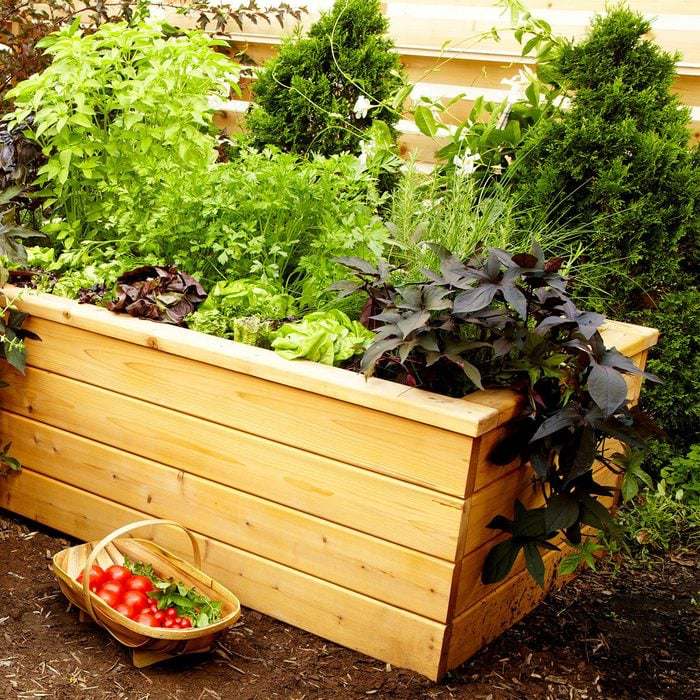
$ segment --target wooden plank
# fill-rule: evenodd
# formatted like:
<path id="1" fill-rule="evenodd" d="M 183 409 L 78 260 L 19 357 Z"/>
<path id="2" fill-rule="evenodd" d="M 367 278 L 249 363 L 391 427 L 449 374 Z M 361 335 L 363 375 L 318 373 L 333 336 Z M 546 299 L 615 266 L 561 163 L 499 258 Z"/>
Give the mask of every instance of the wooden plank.
<path id="1" fill-rule="evenodd" d="M 494 537 L 466 555 L 463 560 L 460 567 L 459 582 L 454 610 L 457 616 L 493 591 L 500 584 L 485 585 L 481 583 L 481 572 L 488 553 L 493 546 L 507 537 L 499 533 Z M 595 478 L 598 483 L 606 486 L 617 487 L 618 475 L 605 468 L 600 468 L 596 470 Z M 514 576 L 525 569 L 524 557 L 519 556 L 506 580 Z M 613 507 L 616 497 L 600 498 L 603 504 L 610 509 Z M 554 543 L 558 544 L 564 539 L 560 538 Z M 495 510 L 490 517 L 497 515 Z"/>
<path id="2" fill-rule="evenodd" d="M 605 324 L 602 326 L 601 331 L 606 347 L 611 348 L 615 347 L 622 353 L 629 357 L 633 357 L 655 345 L 658 341 L 659 333 L 657 329 L 651 328 L 646 328 L 627 323 L 617 321 L 607 320 Z"/>
<path id="3" fill-rule="evenodd" d="M 441 560 L 235 490 L 32 421 L 2 412 L 0 416 L 0 430 L 5 437 L 12 436 L 14 456 L 27 468 L 58 480 L 68 480 L 72 486 L 165 519 L 175 519 L 191 529 L 260 556 L 433 619 L 445 622 L 453 566 Z"/>
<path id="4" fill-rule="evenodd" d="M 355 465 L 407 481 L 462 496 L 471 447 L 471 438 L 391 415 L 184 358 L 167 355 L 107 337 L 32 318 L 26 325 L 42 338 L 41 342 L 29 341 L 27 348 L 29 365 L 154 404 L 165 404 L 168 408 L 261 437 Z M 172 391 L 174 379 L 178 390 Z M 440 454 L 434 449 L 440 444 Z"/>
<path id="5" fill-rule="evenodd" d="M 236 474 L 240 464 L 235 456 L 242 449 L 240 433 L 224 427 L 40 370 L 28 367 L 26 376 L 6 375 L 12 387 L 6 394 L 3 404 L 4 409 L 110 446 L 220 483 L 225 481 L 237 487 Z M 442 510 L 441 520 L 457 521 L 457 525 L 442 532 L 427 525 L 428 532 L 419 532 L 426 522 L 422 514 L 414 513 L 423 525 L 412 528 L 414 538 L 410 546 L 447 560 L 454 560 L 463 503 L 457 499 L 446 499 L 435 493 Z M 280 452 L 271 459 L 265 453 L 274 451 L 274 443 L 259 441 L 256 449 L 249 450 L 250 460 L 265 463 L 260 469 L 268 471 L 272 483 Z M 402 533 L 405 509 L 398 521 L 387 515 L 382 533 L 385 540 L 404 539 Z M 319 489 L 321 494 L 332 492 L 335 486 L 331 478 L 325 487 L 300 479 L 296 489 Z M 433 514 L 440 509 L 432 507 Z M 263 490 L 261 495 L 270 498 Z"/>
<path id="6" fill-rule="evenodd" d="M 351 403 L 466 435 L 477 436 L 491 429 L 497 417 L 496 412 L 483 406 L 374 378 L 367 378 L 353 372 L 308 361 L 288 361 L 274 352 L 164 324 L 158 324 L 110 312 L 102 308 L 46 294 L 39 294 L 6 285 L 4 292 L 22 310 L 35 316 L 181 357 L 187 358 L 233 371 Z"/>
<path id="7" fill-rule="evenodd" d="M 445 625 L 427 619 L 296 571 L 212 539 L 198 537 L 203 553 L 203 570 L 238 596 L 244 605 L 353 649 L 396 665 L 412 669 L 429 677 L 436 678 Z M 26 469 L 0 484 L 0 506 L 83 540 L 97 540 L 119 526 L 144 518 L 143 512 L 116 504 Z M 167 527 L 154 532 L 139 531 L 136 536 L 155 540 L 162 546 L 189 561 L 191 556 L 182 534 Z"/>
<path id="8" fill-rule="evenodd" d="M 604 12 L 609 4 L 609 0 L 528 0 L 526 5 L 529 10 L 571 10 L 592 12 Z M 692 9 L 697 9 L 692 4 L 692 0 L 634 0 L 633 5 L 634 9 L 641 12 L 657 14 L 661 13 L 668 14 L 682 14 L 687 13 Z M 402 5 L 420 5 L 428 7 L 433 6 L 444 7 L 465 6 L 464 0 L 396 0 Z M 480 7 L 493 9 L 494 5 L 490 0 L 470 0 L 469 7 Z M 389 1 L 388 5 L 395 4 Z"/>
<path id="9" fill-rule="evenodd" d="M 534 483 L 535 473 L 528 464 L 506 472 L 498 479 L 493 481 L 486 486 L 475 492 L 471 499 L 464 553 L 466 555 L 480 548 L 484 543 L 493 541 L 499 532 L 486 528 L 487 523 L 496 515 L 500 514 L 509 518 L 513 517 L 515 500 L 519 499 L 528 509 L 543 506 L 544 500 L 539 484 Z M 594 471 L 596 478 L 601 478 L 606 485 L 614 485 L 616 476 L 600 465 Z M 607 452 L 611 453 L 619 450 L 619 444 L 615 441 L 609 441 Z"/>
<path id="10" fill-rule="evenodd" d="M 456 667 L 521 619 L 538 605 L 554 585 L 561 584 L 562 580 L 557 582 L 557 567 L 562 558 L 569 552 L 565 549 L 558 552 L 547 552 L 543 557 L 545 564 L 545 589 L 540 588 L 527 571 L 522 572 L 498 586 L 495 590 L 455 619 L 450 628 L 449 643 L 444 670 L 449 670 Z"/>

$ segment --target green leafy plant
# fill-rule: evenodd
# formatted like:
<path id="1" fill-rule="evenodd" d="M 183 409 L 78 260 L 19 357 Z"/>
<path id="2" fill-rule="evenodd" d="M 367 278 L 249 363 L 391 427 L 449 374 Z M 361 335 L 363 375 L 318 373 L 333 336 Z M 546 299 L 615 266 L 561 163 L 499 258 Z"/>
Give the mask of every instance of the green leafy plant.
<path id="1" fill-rule="evenodd" d="M 304 153 L 336 154 L 345 151 L 359 153 L 364 133 L 376 119 L 392 130 L 399 117 L 399 111 L 391 106 L 393 96 L 402 88 L 404 81 L 398 55 L 391 52 L 394 43 L 387 37 L 388 21 L 381 13 L 379 0 L 336 0 L 332 10 L 322 16 L 310 29 L 307 37 L 297 35 L 285 40 L 278 54 L 264 65 L 253 86 L 255 105 L 246 119 L 253 141 L 258 146 L 275 145 L 283 150 Z"/>
<path id="2" fill-rule="evenodd" d="M 38 171 L 44 206 L 52 206 L 52 221 L 44 229 L 70 249 L 86 239 L 108 240 L 119 234 L 129 211 L 133 222 L 146 215 L 154 205 L 154 191 L 167 177 L 185 179 L 196 167 L 205 168 L 215 161 L 217 154 L 209 98 L 236 90 L 237 65 L 212 49 L 221 44 L 198 32 L 166 37 L 160 27 L 143 24 L 131 27 L 125 24 L 106 24 L 91 35 L 83 35 L 76 24 L 43 40 L 40 45 L 53 60 L 43 73 L 35 74 L 8 93 L 17 108 L 9 117 L 10 128 L 33 116 L 34 122 L 25 133 L 41 147 L 48 160 Z"/>
<path id="3" fill-rule="evenodd" d="M 374 334 L 357 321 L 352 320 L 339 309 L 310 313 L 299 321 L 282 325 L 278 330 L 271 334 L 271 347 L 285 359 L 296 359 L 303 358 L 329 365 L 336 365 L 356 355 L 363 353 L 374 340 Z"/>
<path id="4" fill-rule="evenodd" d="M 211 3 L 206 0 L 189 0 L 184 4 L 176 0 L 172 2 L 165 0 L 117 0 L 113 2 L 78 3 L 73 0 L 46 0 L 40 3 L 24 0 L 4 0 L 0 7 L 0 43 L 5 48 L 0 53 L 0 98 L 15 85 L 47 67 L 50 61 L 49 56 L 42 52 L 39 43 L 43 38 L 78 19 L 85 31 L 93 31 L 106 22 L 118 23 L 124 21 L 134 24 L 150 16 L 168 11 L 170 21 L 176 23 L 178 16 L 194 17 L 201 30 L 211 29 L 220 34 L 224 33 L 232 20 L 241 29 L 244 21 L 270 23 L 273 17 L 282 24 L 287 16 L 299 19 L 306 9 L 293 7 L 284 2 L 261 9 L 255 0 L 246 0 L 246 4 L 217 2 Z"/>
<path id="5" fill-rule="evenodd" d="M 488 456 L 494 463 L 506 465 L 518 458 L 531 464 L 546 505 L 529 509 L 516 500 L 513 520 L 499 515 L 487 525 L 511 535 L 490 550 L 481 576 L 485 583 L 497 582 L 507 575 L 520 552 L 524 551 L 527 568 L 540 585 L 544 585 L 544 563 L 539 549 L 558 549 L 554 541 L 562 531 L 573 544 L 581 544 L 583 524 L 611 531 L 614 527 L 611 516 L 598 499 L 612 491 L 594 480 L 593 468 L 596 461 L 619 473 L 622 466 L 608 455 L 611 438 L 634 447 L 643 446 L 626 403 L 627 386 L 623 374 L 640 374 L 654 381 L 614 348 L 606 348 L 598 330 L 604 319 L 600 314 L 578 310 L 567 293 L 567 280 L 559 274 L 563 259 L 546 260 L 537 244 L 531 253 L 510 254 L 493 248 L 465 263 L 446 250 L 434 247 L 441 260 L 439 274 L 426 270 L 427 280 L 395 289 L 388 295 L 375 294 L 375 302 L 382 310 L 372 318 L 381 322 L 375 339 L 360 363 L 366 374 L 392 372 L 399 365 L 406 383 L 463 395 L 471 387 L 507 385 L 523 392 L 526 398 L 524 410 L 508 425 L 508 435 Z M 363 281 L 374 280 L 371 290 L 381 289 L 382 271 L 363 262 L 345 261 Z M 353 293 L 352 285 L 346 283 L 340 294 Z"/>
<path id="6" fill-rule="evenodd" d="M 572 276 L 572 289 L 590 288 L 603 290 L 607 267 L 587 258 L 585 244 L 586 226 L 564 226 L 550 220 L 544 211 L 536 212 L 529 209 L 512 193 L 507 182 L 452 172 L 423 174 L 410 164 L 392 192 L 387 206 L 391 244 L 388 257 L 402 268 L 401 274 L 409 281 L 421 280 L 424 267 L 438 273 L 440 259 L 425 241 L 436 243 L 463 259 L 471 257 L 480 245 L 505 249 L 514 252 L 527 252 L 535 239 L 550 256 L 566 258 L 565 274 Z"/>
<path id="7" fill-rule="evenodd" d="M 658 346 L 649 354 L 648 369 L 663 379 L 663 384 L 650 386 L 641 399 L 641 405 L 666 433 L 656 439 L 669 441 L 675 454 L 681 456 L 700 433 L 700 337 L 700 290 L 691 282 L 687 288 L 667 292 L 654 308 L 646 309 L 630 314 L 630 321 L 657 328 L 660 334 Z M 661 461 L 652 459 L 655 455 L 650 455 L 649 462 L 656 461 L 657 474 L 666 457 L 665 450 L 658 450 L 662 457 Z"/>
<path id="8" fill-rule="evenodd" d="M 687 455 L 675 457 L 668 466 L 662 468 L 661 475 L 667 491 L 677 500 L 687 504 L 691 507 L 700 507 L 700 444 L 693 444 Z"/>
<path id="9" fill-rule="evenodd" d="M 626 541 L 631 543 L 635 560 L 639 562 L 648 561 L 652 554 L 678 547 L 688 547 L 695 550 L 700 544 L 700 510 L 697 506 L 677 499 L 674 493 L 670 492 L 663 480 L 656 487 L 645 492 L 629 505 L 618 512 L 617 523 Z M 603 539 L 606 547 L 614 548 L 614 543 L 610 544 Z"/>
<path id="10" fill-rule="evenodd" d="M 560 204 L 552 213 L 560 218 L 565 210 L 567 220 L 591 220 L 593 231 L 588 242 L 590 254 L 610 264 L 609 286 L 613 295 L 613 311 L 638 307 L 645 293 L 655 298 L 663 289 L 675 287 L 685 272 L 687 249 L 698 232 L 697 202 L 700 198 L 700 172 L 687 145 L 689 111 L 670 90 L 679 56 L 666 53 L 645 37 L 651 30 L 651 25 L 641 14 L 622 8 L 594 19 L 589 36 L 577 44 L 564 46 L 557 60 L 557 77 L 572 94 L 570 107 L 555 119 L 542 120 L 527 136 L 514 174 L 520 195 L 529 206 L 550 206 L 553 201 Z"/>
<path id="11" fill-rule="evenodd" d="M 148 215 L 149 227 L 130 248 L 172 262 L 212 286 L 220 281 L 233 282 L 255 278 L 264 286 L 295 298 L 297 309 L 318 308 L 332 299 L 324 290 L 336 277 L 340 268 L 330 260 L 335 256 L 357 253 L 373 259 L 381 255 L 388 232 L 375 210 L 382 200 L 376 189 L 376 178 L 359 164 L 357 158 L 348 154 L 307 159 L 267 149 L 262 152 L 244 149 L 227 163 L 219 163 L 203 172 L 197 172 L 187 184 L 170 181 L 155 194 L 155 205 Z M 251 306 L 247 313 L 258 313 Z"/>

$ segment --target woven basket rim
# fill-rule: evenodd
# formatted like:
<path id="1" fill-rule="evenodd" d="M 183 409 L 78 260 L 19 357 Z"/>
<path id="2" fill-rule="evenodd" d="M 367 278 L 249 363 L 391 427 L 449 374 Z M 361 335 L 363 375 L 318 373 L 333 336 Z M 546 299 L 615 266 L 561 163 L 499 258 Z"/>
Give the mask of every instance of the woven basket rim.
<path id="1" fill-rule="evenodd" d="M 155 628 L 142 625 L 122 615 L 108 605 L 94 593 L 89 592 L 93 607 L 99 614 L 101 623 L 119 633 L 121 628 L 154 640 L 167 640 L 184 641 L 218 633 L 231 626 L 240 618 L 241 610 L 239 599 L 225 587 L 200 570 L 151 540 L 130 538 L 117 538 L 113 542 L 117 547 L 120 540 L 129 540 L 143 544 L 154 550 L 156 555 L 165 555 L 176 568 L 178 563 L 199 575 L 202 580 L 210 580 L 215 590 L 234 608 L 229 613 L 213 624 L 199 628 L 194 627 L 186 629 Z M 66 548 L 53 555 L 51 568 L 61 583 L 69 588 L 77 599 L 74 603 L 86 612 L 83 586 L 73 579 L 57 560 L 67 557 L 71 551 L 88 548 L 97 544 L 96 540 Z"/>

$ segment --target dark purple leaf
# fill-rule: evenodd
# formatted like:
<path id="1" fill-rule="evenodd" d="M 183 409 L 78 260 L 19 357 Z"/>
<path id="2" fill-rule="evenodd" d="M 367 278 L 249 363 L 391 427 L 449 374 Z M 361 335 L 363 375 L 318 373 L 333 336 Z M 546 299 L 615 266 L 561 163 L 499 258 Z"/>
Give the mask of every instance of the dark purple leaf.
<path id="1" fill-rule="evenodd" d="M 625 402 L 627 393 L 627 385 L 620 372 L 612 367 L 596 363 L 592 367 L 587 380 L 587 387 L 592 399 L 603 412 L 606 417 L 610 416 Z"/>
<path id="2" fill-rule="evenodd" d="M 407 338 L 413 331 L 423 327 L 430 318 L 430 313 L 427 311 L 418 311 L 405 316 L 396 323 L 397 326 L 403 335 L 403 338 Z"/>
<path id="3" fill-rule="evenodd" d="M 564 429 L 581 425 L 583 419 L 580 413 L 575 406 L 570 404 L 559 411 L 545 420 L 544 420 L 530 440 L 530 444 L 534 442 Z"/>
<path id="4" fill-rule="evenodd" d="M 455 297 L 453 309 L 454 313 L 459 313 L 464 314 L 482 310 L 490 304 L 498 290 L 497 284 L 484 284 L 475 288 L 462 292 Z"/>
<path id="5" fill-rule="evenodd" d="M 501 290 L 505 300 L 512 306 L 521 318 L 525 320 L 527 317 L 527 302 L 526 298 L 518 288 L 513 284 L 506 285 L 503 285 Z"/>
<path id="6" fill-rule="evenodd" d="M 511 570 L 514 563 L 523 545 L 515 542 L 510 538 L 496 545 L 489 551 L 482 570 L 481 577 L 482 583 L 487 584 L 497 583 L 505 578 Z"/>

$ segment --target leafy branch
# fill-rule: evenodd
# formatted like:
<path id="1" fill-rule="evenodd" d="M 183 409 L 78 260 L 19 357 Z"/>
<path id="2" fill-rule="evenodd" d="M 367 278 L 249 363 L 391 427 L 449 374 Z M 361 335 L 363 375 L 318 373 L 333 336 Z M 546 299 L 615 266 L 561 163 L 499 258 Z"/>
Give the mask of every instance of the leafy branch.
<path id="1" fill-rule="evenodd" d="M 658 378 L 644 372 L 615 348 L 606 348 L 599 330 L 605 319 L 601 314 L 578 310 L 566 290 L 570 281 L 560 274 L 563 258 L 547 260 L 536 242 L 531 252 L 513 255 L 494 247 L 465 262 L 441 247 L 429 243 L 440 259 L 439 273 L 423 270 L 426 281 L 396 288 L 388 283 L 386 266 L 375 268 L 355 259 L 340 261 L 354 271 L 361 282 L 343 281 L 333 286 L 344 295 L 362 289 L 379 311 L 368 318 L 379 323 L 375 342 L 366 351 L 361 365 L 366 374 L 396 372 L 396 365 L 403 367 L 407 384 L 458 396 L 485 386 L 509 386 L 525 395 L 524 409 L 507 427 L 507 436 L 490 451 L 489 459 L 497 465 L 507 465 L 518 459 L 531 464 L 543 495 L 544 506 L 529 509 L 516 500 L 513 519 L 498 515 L 486 526 L 511 536 L 492 548 L 481 573 L 484 584 L 500 581 L 507 575 L 522 550 L 529 573 L 543 587 L 545 571 L 541 550 L 557 550 L 561 532 L 575 546 L 582 542 L 582 527 L 588 526 L 615 534 L 612 516 L 598 498 L 612 495 L 612 489 L 594 480 L 596 463 L 617 473 L 626 471 L 623 483 L 626 498 L 633 494 L 635 481 L 646 478 L 632 449 L 642 449 L 645 443 L 634 428 L 634 417 L 627 403 L 627 385 L 623 375 L 639 375 L 656 382 Z M 607 454 L 610 439 L 628 446 L 628 457 Z"/>

